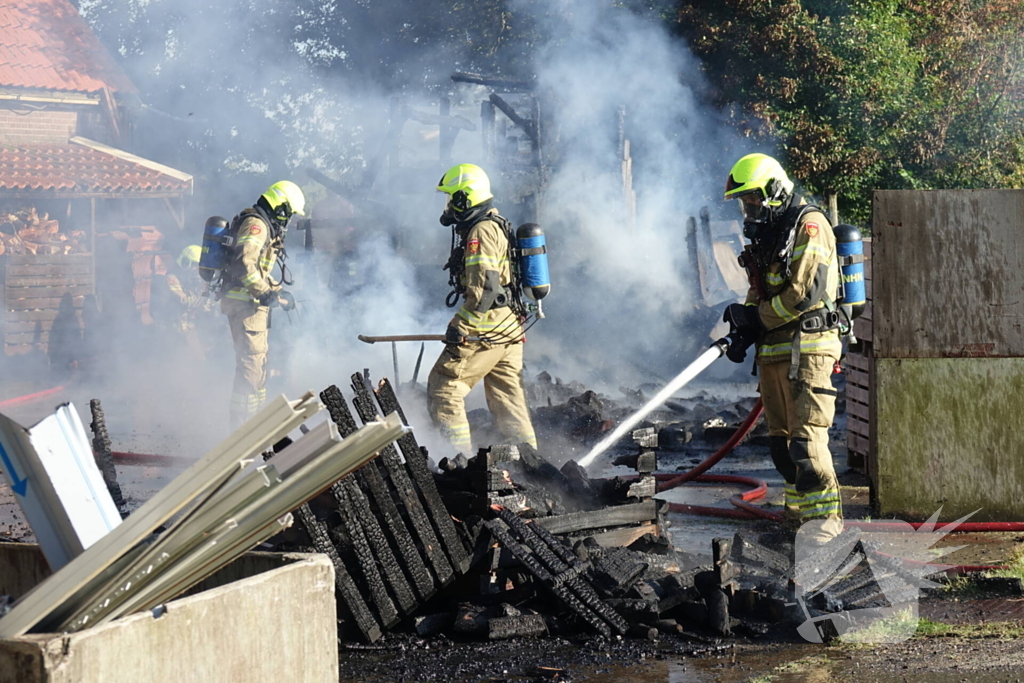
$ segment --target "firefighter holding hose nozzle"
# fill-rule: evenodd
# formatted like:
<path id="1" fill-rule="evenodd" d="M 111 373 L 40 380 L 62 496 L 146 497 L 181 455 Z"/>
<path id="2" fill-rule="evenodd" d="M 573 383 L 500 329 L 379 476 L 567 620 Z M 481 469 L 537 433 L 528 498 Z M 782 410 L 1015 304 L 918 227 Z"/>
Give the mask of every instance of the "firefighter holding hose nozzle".
<path id="1" fill-rule="evenodd" d="M 755 344 L 760 378 L 759 388 L 769 429 L 770 453 L 775 466 L 785 481 L 785 517 L 794 527 L 800 523 L 813 541 L 823 543 L 838 535 L 843 529 L 840 491 L 828 445 L 828 431 L 834 418 L 836 393 L 830 378 L 842 352 L 842 316 L 836 303 L 840 295 L 840 268 L 834 231 L 823 212 L 794 192 L 794 185 L 778 161 L 763 154 L 749 154 L 735 163 L 727 181 L 724 198 L 739 200 L 744 217 L 743 234 L 750 242 L 740 258 L 751 285 L 744 303 L 728 305 L 723 318 L 734 329 L 726 356 L 735 362 L 743 362 L 748 348 Z"/>

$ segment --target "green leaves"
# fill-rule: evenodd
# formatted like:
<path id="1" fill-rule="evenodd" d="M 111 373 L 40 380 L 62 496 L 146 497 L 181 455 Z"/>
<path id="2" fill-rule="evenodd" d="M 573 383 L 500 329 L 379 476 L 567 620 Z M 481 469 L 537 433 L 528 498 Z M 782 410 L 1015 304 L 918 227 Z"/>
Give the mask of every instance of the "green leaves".
<path id="1" fill-rule="evenodd" d="M 1011 0 L 979 1 L 968 8 L 954 0 L 920 3 L 907 0 L 807 0 L 803 2 L 768 0 L 681 0 L 676 27 L 706 63 L 707 76 L 718 86 L 719 106 L 739 106 L 757 122 L 743 122 L 760 137 L 781 143 L 788 169 L 813 192 L 837 191 L 844 218 L 865 224 L 869 219 L 871 189 L 901 187 L 1005 187 L 1021 184 L 1024 105 L 1024 6 Z"/>

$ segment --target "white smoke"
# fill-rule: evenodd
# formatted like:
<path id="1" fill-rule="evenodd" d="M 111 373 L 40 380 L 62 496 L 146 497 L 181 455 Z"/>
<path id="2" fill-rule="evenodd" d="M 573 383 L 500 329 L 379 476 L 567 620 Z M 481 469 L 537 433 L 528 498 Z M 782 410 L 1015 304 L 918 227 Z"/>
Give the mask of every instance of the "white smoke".
<path id="1" fill-rule="evenodd" d="M 688 355 L 709 339 L 704 319 L 694 328 L 696 277 L 686 246 L 686 221 L 707 204 L 716 212 L 735 138 L 715 112 L 701 105 L 696 92 L 703 86 L 698 64 L 683 44 L 669 35 L 663 24 L 610 3 L 560 0 L 551 15 L 571 18 L 571 30 L 550 30 L 562 38 L 539 51 L 536 61 L 539 92 L 551 94 L 555 106 L 550 112 L 562 157 L 547 186 L 541 209 L 548 229 L 553 286 L 548 308 L 551 319 L 535 328 L 533 358 L 564 376 L 616 388 L 620 384 L 652 379 L 667 380 L 692 359 Z M 628 218 L 624 196 L 617 116 L 624 109 L 624 133 L 631 146 L 633 185 L 637 198 L 635 226 Z"/>
<path id="2" fill-rule="evenodd" d="M 545 38 L 532 53 L 539 94 L 545 98 L 551 173 L 537 210 L 549 241 L 553 289 L 544 306 L 549 316 L 530 331 L 526 355 L 528 377 L 543 370 L 614 392 L 619 385 L 663 381 L 675 375 L 707 340 L 706 320 L 693 323 L 695 274 L 686 250 L 686 220 L 706 204 L 716 208 L 729 163 L 745 152 L 718 114 L 700 104 L 700 65 L 659 21 L 604 0 L 557 0 L 542 5 L 528 0 L 509 0 L 509 10 Z M 480 102 L 491 94 L 487 87 L 454 88 L 448 78 L 452 70 L 476 68 L 473 60 L 486 51 L 454 40 L 426 45 L 405 37 L 407 28 L 439 19 L 428 5 L 398 2 L 298 3 L 292 9 L 275 3 L 215 4 L 133 0 L 92 0 L 82 8 L 115 52 L 120 52 L 146 106 L 139 112 L 137 152 L 196 175 L 196 189 L 185 233 L 170 239 L 172 249 L 198 241 L 205 217 L 214 213 L 230 217 L 253 202 L 268 184 L 286 177 L 300 181 L 313 203 L 328 194 L 302 172 L 311 166 L 355 189 L 383 145 L 395 96 L 417 111 L 438 112 L 438 95 L 451 94 L 457 113 L 479 125 Z M 451 311 L 444 307 L 448 230 L 436 224 L 444 199 L 430 191 L 448 164 L 437 160 L 437 125 L 406 122 L 398 149 L 405 175 L 393 176 L 385 163 L 368 191 L 352 198 L 359 206 L 357 257 L 360 285 L 349 290 L 326 287 L 324 259 L 304 254 L 297 232 L 288 240 L 300 309 L 290 314 L 275 310 L 271 340 L 272 389 L 294 393 L 335 383 L 347 391 L 348 375 L 368 367 L 373 378 L 393 375 L 391 345 L 365 345 L 356 335 L 443 333 Z M 225 321 L 215 368 L 165 363 L 164 371 L 196 389 L 181 395 L 226 419 L 231 356 Z M 484 159 L 479 132 L 462 130 L 457 137 L 451 161 L 479 163 L 491 173 L 499 194 L 512 172 Z M 627 218 L 621 183 L 618 116 L 625 107 L 625 134 L 631 145 L 637 212 L 634 227 Z M 402 382 L 410 380 L 418 345 L 399 346 Z M 419 376 L 421 385 L 442 346 L 428 343 Z M 123 382 L 125 395 L 134 391 L 130 367 L 107 383 Z M 161 405 L 181 405 L 183 397 L 161 395 Z M 498 206 L 513 218 L 517 207 Z"/>

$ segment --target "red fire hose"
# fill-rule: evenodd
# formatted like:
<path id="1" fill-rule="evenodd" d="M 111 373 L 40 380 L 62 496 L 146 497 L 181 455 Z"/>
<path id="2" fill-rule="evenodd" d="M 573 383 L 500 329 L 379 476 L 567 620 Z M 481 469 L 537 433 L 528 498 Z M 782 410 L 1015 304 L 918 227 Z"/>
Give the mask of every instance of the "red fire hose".
<path id="1" fill-rule="evenodd" d="M 66 384 L 57 387 L 34 393 L 5 400 L 0 403 L 0 410 L 34 403 L 48 397 L 62 393 L 69 386 Z"/>
<path id="2" fill-rule="evenodd" d="M 765 497 L 767 490 L 766 482 L 755 478 L 736 475 L 707 475 L 703 474 L 730 453 L 749 433 L 764 410 L 760 398 L 745 419 L 726 443 L 710 457 L 689 471 L 681 475 L 657 474 L 659 493 L 689 482 L 739 484 L 754 487 L 747 491 L 731 496 L 729 501 L 736 509 L 669 503 L 669 510 L 683 513 L 743 520 L 760 519 L 781 522 L 783 518 L 781 514 L 766 510 L 749 502 Z M 986 532 L 1024 532 L 1024 522 L 993 522 L 971 523 L 960 523 L 952 532 L 957 533 Z M 877 532 L 903 531 L 907 528 L 903 522 L 867 521 L 846 521 L 844 527 L 864 529 Z M 949 568 L 948 572 L 960 573 L 1001 569 L 1006 567 L 983 565 L 962 565 Z M 911 528 L 918 529 L 926 523 L 910 523 Z M 941 531 L 946 525 L 936 525 L 935 531 Z"/>

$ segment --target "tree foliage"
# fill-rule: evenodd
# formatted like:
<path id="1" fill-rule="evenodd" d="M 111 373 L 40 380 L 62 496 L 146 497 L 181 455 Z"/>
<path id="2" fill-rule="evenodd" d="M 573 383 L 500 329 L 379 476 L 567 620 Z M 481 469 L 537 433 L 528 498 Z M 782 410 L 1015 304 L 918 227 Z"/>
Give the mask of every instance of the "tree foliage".
<path id="1" fill-rule="evenodd" d="M 714 86 L 717 105 L 732 108 L 734 124 L 752 138 L 779 141 L 787 167 L 814 193 L 838 192 L 842 214 L 864 223 L 868 218 L 871 188 L 1007 187 L 1021 184 L 1024 161 L 1024 77 L 1024 4 L 1012 0 L 923 2 L 907 0 L 681 0 L 675 27 L 704 61 L 705 72 Z"/>
<path id="2" fill-rule="evenodd" d="M 708 86 L 698 93 L 727 114 L 725 119 L 761 148 L 778 146 L 791 173 L 813 193 L 838 193 L 843 216 L 866 223 L 873 188 L 1007 187 L 1024 185 L 1024 2 L 1012 0 L 600 0 L 606 4 L 670 26 L 700 58 Z M 212 179 L 241 172 L 275 175 L 311 163 L 337 175 L 362 164 L 363 145 L 375 145 L 386 119 L 387 97 L 397 93 L 429 93 L 447 89 L 452 70 L 480 71 L 520 79 L 534 75 L 536 55 L 574 32 L 574 17 L 589 0 L 295 0 L 286 4 L 275 0 L 82 0 L 82 12 L 141 89 L 149 118 L 138 150 Z"/>

